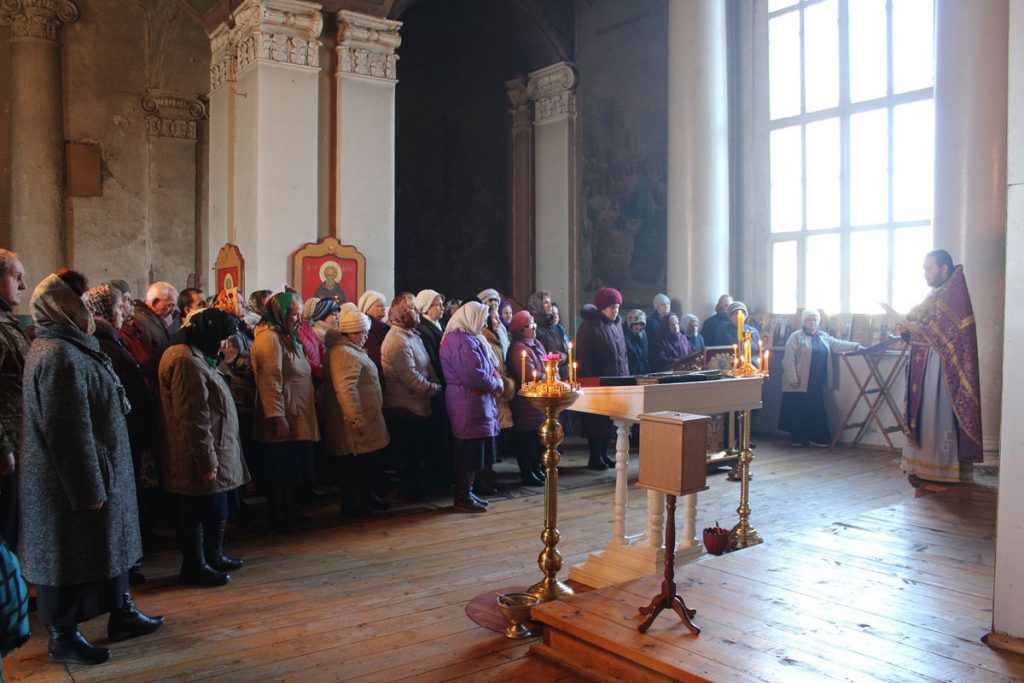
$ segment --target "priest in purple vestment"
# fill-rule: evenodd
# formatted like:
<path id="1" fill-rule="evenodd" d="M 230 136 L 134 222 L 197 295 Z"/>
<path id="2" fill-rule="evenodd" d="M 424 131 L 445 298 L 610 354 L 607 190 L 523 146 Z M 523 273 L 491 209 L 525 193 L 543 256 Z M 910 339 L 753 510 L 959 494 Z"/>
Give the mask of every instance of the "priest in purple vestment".
<path id="1" fill-rule="evenodd" d="M 920 480 L 943 482 L 969 482 L 973 479 L 972 465 L 982 460 L 982 435 L 976 325 L 962 266 L 954 266 L 951 256 L 944 250 L 929 252 L 924 261 L 925 278 L 932 291 L 896 328 L 910 344 L 905 404 L 905 429 L 908 442 L 903 451 L 900 465 L 915 485 Z"/>

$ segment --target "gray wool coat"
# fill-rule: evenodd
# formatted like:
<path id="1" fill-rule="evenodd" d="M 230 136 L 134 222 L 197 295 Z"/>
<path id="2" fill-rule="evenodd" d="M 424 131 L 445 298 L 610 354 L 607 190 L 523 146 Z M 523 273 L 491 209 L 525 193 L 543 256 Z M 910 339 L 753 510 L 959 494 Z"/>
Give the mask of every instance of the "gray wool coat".
<path id="1" fill-rule="evenodd" d="M 69 325 L 38 326 L 37 337 L 27 353 L 24 380 L 24 433 L 19 466 L 20 542 L 18 554 L 26 581 L 49 586 L 69 586 L 108 579 L 126 572 L 142 555 L 132 460 L 120 386 L 95 338 Z M 100 510 L 88 510 L 89 506 L 102 501 Z"/>

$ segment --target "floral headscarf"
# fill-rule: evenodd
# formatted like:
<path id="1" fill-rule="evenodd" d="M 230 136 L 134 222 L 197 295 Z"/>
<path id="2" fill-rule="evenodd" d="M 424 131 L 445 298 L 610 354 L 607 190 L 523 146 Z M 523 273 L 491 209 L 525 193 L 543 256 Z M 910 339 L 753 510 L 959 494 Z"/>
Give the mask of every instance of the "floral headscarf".
<path id="1" fill-rule="evenodd" d="M 406 329 L 411 329 L 415 327 L 417 323 L 416 309 L 414 299 L 414 295 L 410 293 L 400 293 L 393 300 L 388 313 L 388 320 L 391 325 Z"/>
<path id="2" fill-rule="evenodd" d="M 225 312 L 238 317 L 242 316 L 240 301 L 240 294 L 238 288 L 229 288 L 221 290 L 218 294 L 214 302 L 214 307 Z"/>
<path id="3" fill-rule="evenodd" d="M 113 324 L 114 316 L 114 310 L 119 294 L 117 290 L 106 284 L 102 284 L 91 288 L 85 293 L 88 298 L 88 305 L 91 309 L 94 316 L 102 319 Z"/>
<path id="4" fill-rule="evenodd" d="M 266 305 L 266 309 L 260 321 L 279 334 L 291 347 L 297 354 L 301 351 L 301 345 L 295 330 L 290 325 L 288 318 L 288 312 L 293 301 L 297 299 L 297 294 L 290 292 L 280 292 L 273 295 Z"/>

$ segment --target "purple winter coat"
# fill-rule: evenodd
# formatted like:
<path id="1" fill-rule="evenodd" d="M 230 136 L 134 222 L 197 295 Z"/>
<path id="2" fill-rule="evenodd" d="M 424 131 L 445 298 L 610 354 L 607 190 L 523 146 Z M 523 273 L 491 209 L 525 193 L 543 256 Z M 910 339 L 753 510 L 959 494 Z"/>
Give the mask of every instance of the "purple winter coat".
<path id="1" fill-rule="evenodd" d="M 536 371 L 538 381 L 545 380 L 546 376 L 543 360 L 544 348 L 537 339 L 529 340 L 516 337 L 509 348 L 506 364 L 509 375 L 516 384 L 516 394 L 510 404 L 515 431 L 536 431 L 545 420 L 545 416 L 543 412 L 531 406 L 527 400 L 517 394 L 521 389 L 523 351 L 526 351 L 526 374 L 527 381 L 532 381 L 534 371 Z"/>
<path id="2" fill-rule="evenodd" d="M 461 439 L 472 439 L 496 436 L 500 430 L 497 405 L 494 394 L 502 389 L 503 385 L 498 372 L 479 338 L 454 330 L 442 339 L 439 354 L 446 382 L 445 395 L 448 414 L 454 437 Z"/>
<path id="3" fill-rule="evenodd" d="M 582 307 L 581 316 L 583 320 L 577 331 L 576 356 L 579 377 L 624 376 L 629 375 L 628 356 L 620 316 L 610 321 L 592 303 Z"/>
<path id="4" fill-rule="evenodd" d="M 662 321 L 658 328 L 654 338 L 651 342 L 650 349 L 650 357 L 653 370 L 657 372 L 666 370 L 679 361 L 691 355 L 692 350 L 688 340 L 681 332 L 673 333 L 668 322 Z"/>

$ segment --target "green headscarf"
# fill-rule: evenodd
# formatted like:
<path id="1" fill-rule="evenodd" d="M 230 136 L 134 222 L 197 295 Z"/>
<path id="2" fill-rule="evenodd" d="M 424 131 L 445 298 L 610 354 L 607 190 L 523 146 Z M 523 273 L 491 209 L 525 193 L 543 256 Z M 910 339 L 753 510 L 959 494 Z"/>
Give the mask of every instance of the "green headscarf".
<path id="1" fill-rule="evenodd" d="M 279 334 L 286 341 L 290 341 L 292 349 L 298 354 L 301 350 L 301 345 L 295 330 L 289 326 L 287 313 L 293 301 L 297 299 L 297 294 L 290 292 L 280 292 L 273 295 L 267 303 L 265 311 L 260 321 Z"/>

